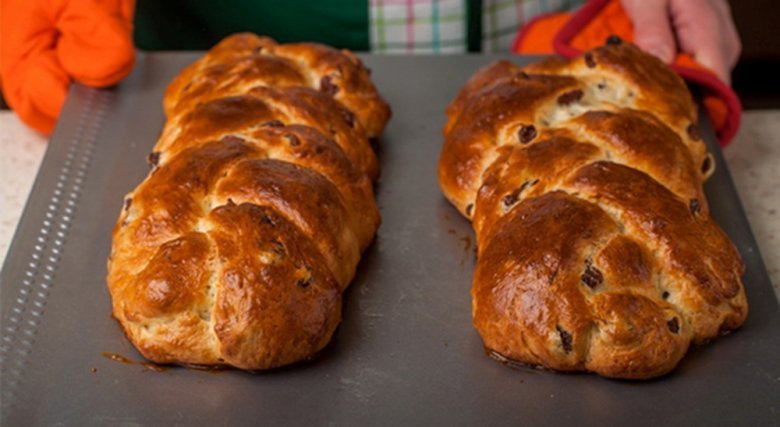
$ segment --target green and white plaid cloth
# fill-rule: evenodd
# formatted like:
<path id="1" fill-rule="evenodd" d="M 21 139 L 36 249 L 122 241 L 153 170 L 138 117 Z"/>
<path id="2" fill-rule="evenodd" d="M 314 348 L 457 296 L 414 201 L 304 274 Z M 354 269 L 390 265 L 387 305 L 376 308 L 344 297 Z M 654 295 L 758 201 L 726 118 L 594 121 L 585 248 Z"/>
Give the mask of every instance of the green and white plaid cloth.
<path id="1" fill-rule="evenodd" d="M 532 19 L 543 14 L 573 9 L 585 0 L 376 0 L 370 0 L 370 40 L 371 50 L 378 53 L 413 54 L 464 53 L 468 51 L 469 13 L 478 13 L 481 24 L 481 51 L 486 52 L 505 52 L 509 50 L 517 32 L 523 25 Z"/>

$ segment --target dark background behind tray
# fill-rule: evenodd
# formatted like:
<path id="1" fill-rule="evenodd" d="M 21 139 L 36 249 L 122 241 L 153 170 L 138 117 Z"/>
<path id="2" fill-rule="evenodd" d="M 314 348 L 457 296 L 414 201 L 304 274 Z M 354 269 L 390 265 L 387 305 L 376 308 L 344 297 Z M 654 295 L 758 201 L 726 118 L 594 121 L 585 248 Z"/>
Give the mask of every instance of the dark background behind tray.
<path id="1" fill-rule="evenodd" d="M 780 37 L 778 37 L 778 22 L 780 22 L 780 1 L 774 0 L 729 0 L 735 24 L 741 39 L 743 50 L 738 63 L 732 74 L 732 84 L 746 109 L 780 109 Z"/>
<path id="2" fill-rule="evenodd" d="M 104 281 L 113 225 L 122 206 L 124 194 L 138 184 L 149 170 L 145 160 L 165 122 L 161 107 L 162 91 L 176 73 L 200 54 L 190 53 L 141 54 L 133 75 L 115 89 L 101 92 L 75 85 L 49 147 L 0 276 L 2 378 L 2 425 L 249 425 L 286 422 L 293 424 L 398 424 L 403 423 L 494 424 L 777 425 L 780 421 L 780 317 L 775 297 L 744 214 L 710 128 L 705 126 L 704 135 L 717 160 L 718 171 L 705 186 L 714 217 L 735 242 L 747 263 L 745 281 L 751 312 L 742 330 L 691 351 L 671 375 L 648 382 L 613 381 L 586 374 L 569 375 L 508 368 L 486 357 L 471 321 L 470 289 L 474 262 L 472 227 L 441 196 L 435 178 L 446 105 L 473 73 L 494 58 L 482 56 L 416 57 L 364 57 L 380 90 L 394 108 L 394 116 L 381 143 L 382 175 L 376 191 L 384 221 L 375 241 L 364 256 L 346 297 L 344 320 L 331 346 L 314 362 L 262 374 L 229 371 L 213 373 L 173 367 L 160 372 L 147 369 L 110 314 L 110 301 Z M 116 353 L 139 363 L 122 364 L 103 354 Z M 518 64 L 531 59 L 512 57 Z"/>

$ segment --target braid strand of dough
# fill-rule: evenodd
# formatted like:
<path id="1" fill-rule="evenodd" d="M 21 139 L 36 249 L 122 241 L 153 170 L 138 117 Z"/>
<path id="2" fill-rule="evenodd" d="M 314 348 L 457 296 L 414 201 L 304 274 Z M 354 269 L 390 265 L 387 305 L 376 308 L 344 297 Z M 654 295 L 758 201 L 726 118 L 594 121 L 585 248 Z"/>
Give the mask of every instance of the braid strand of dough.
<path id="1" fill-rule="evenodd" d="M 700 343 L 741 326 L 748 310 L 741 278 L 744 268 L 739 253 L 710 216 L 701 185 L 714 167 L 697 130 L 695 105 L 683 81 L 665 65 L 631 45 L 614 41 L 570 61 L 554 58 L 522 68 L 501 60 L 479 71 L 450 105 L 439 169 L 440 186 L 448 199 L 473 223 L 478 243 L 478 258 L 472 290 L 474 323 L 487 349 L 502 358 L 563 371 L 590 371 L 609 377 L 646 379 L 667 373 L 678 364 L 691 343 Z"/>
<path id="2" fill-rule="evenodd" d="M 370 244 L 380 221 L 371 186 L 378 173 L 378 163 L 368 139 L 380 137 L 391 111 L 376 91 L 362 62 L 350 53 L 315 44 L 278 44 L 270 39 L 247 34 L 229 36 L 178 75 L 165 92 L 164 108 L 168 121 L 149 159 L 153 169 L 142 183 L 128 195 L 115 229 L 107 280 L 113 303 L 113 313 L 139 351 L 152 362 L 231 366 L 254 370 L 273 368 L 311 357 L 327 344 L 340 321 L 342 293 L 352 279 L 363 250 Z"/>

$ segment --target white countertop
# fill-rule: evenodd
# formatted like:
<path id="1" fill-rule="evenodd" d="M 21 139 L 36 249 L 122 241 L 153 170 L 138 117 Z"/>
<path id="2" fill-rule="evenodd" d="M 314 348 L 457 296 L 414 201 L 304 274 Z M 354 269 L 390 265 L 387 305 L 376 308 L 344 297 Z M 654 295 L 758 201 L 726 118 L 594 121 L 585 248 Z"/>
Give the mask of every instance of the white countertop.
<path id="1" fill-rule="evenodd" d="M 748 111 L 743 116 L 742 128 L 736 139 L 725 151 L 725 157 L 750 222 L 776 294 L 780 301 L 780 187 L 780 110 Z M 0 208 L 0 260 L 4 260 L 10 243 L 33 183 L 47 145 L 47 138 L 25 127 L 11 111 L 0 111 Z"/>

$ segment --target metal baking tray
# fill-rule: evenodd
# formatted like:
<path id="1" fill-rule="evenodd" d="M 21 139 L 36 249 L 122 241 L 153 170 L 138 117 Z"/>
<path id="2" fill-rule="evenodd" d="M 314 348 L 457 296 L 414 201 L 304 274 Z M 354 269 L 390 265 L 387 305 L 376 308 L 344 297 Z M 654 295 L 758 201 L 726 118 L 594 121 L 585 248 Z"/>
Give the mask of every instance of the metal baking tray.
<path id="1" fill-rule="evenodd" d="M 710 128 L 703 131 L 719 167 L 705 187 L 715 218 L 737 245 L 748 266 L 744 279 L 751 310 L 746 324 L 732 335 L 691 350 L 673 374 L 648 382 L 606 380 L 590 374 L 560 374 L 504 366 L 487 357 L 471 321 L 470 289 L 474 264 L 472 227 L 442 197 L 435 178 L 445 107 L 475 70 L 499 57 L 485 56 L 397 57 L 364 56 L 376 83 L 393 108 L 395 114 L 380 144 L 382 174 L 377 189 L 383 223 L 346 295 L 343 322 L 332 344 L 314 361 L 258 375 L 232 370 L 212 372 L 173 367 L 146 366 L 110 315 L 110 301 L 104 281 L 112 228 L 127 192 L 140 182 L 148 171 L 145 159 L 164 125 L 161 103 L 164 88 L 180 69 L 197 58 L 199 53 L 140 53 L 134 73 L 116 88 L 101 91 L 74 85 L 44 159 L 2 271 L 1 284 L 2 425 L 118 425 L 417 424 L 746 425 L 780 425 L 780 315 L 776 299 L 740 202 Z M 511 57 L 518 64 L 530 58 Z"/>

